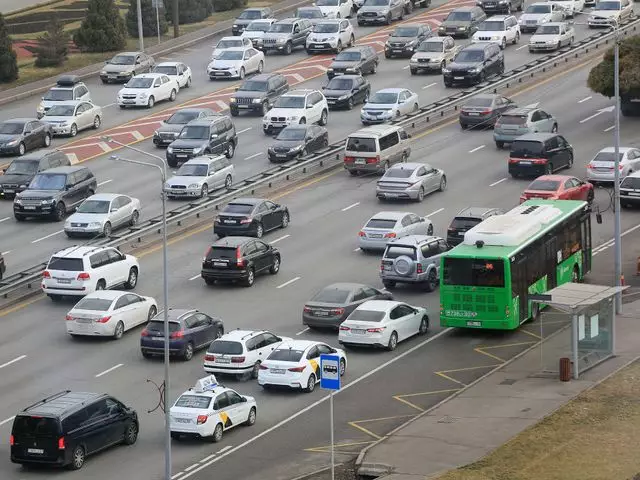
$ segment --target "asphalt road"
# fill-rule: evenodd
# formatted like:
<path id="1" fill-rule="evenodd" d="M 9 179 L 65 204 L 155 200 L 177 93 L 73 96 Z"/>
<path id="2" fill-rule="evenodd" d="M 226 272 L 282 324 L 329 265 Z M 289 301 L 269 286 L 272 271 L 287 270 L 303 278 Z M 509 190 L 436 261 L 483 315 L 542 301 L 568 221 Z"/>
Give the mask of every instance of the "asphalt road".
<path id="1" fill-rule="evenodd" d="M 1 201 L 0 206 L 0 251 L 7 253 L 8 274 L 33 265 L 37 261 L 46 261 L 50 254 L 69 245 L 77 244 L 78 240 L 68 240 L 62 230 L 62 223 L 30 220 L 19 224 L 13 219 L 11 201 Z M 160 214 L 157 173 L 148 169 L 111 161 L 107 153 L 87 162 L 98 179 L 100 192 L 124 193 L 139 198 L 142 203 L 141 221 Z M 410 76 L 408 69 L 408 60 L 396 59 L 386 60 L 382 54 L 379 73 L 369 77 L 373 90 L 401 85 L 419 93 L 421 104 L 426 104 L 451 94 L 454 90 L 444 88 L 439 75 L 426 75 Z M 236 179 L 244 179 L 270 167 L 266 154 L 266 146 L 274 140 L 261 133 L 261 118 L 242 116 L 233 120 L 240 135 L 239 146 L 233 161 L 236 171 Z M 88 82 L 96 103 L 105 106 L 104 129 L 129 122 L 134 122 L 124 129 L 148 129 L 150 124 L 163 116 L 160 110 L 166 105 L 158 105 L 151 114 L 145 110 L 116 110 L 112 104 L 119 86 L 113 85 L 103 86 L 92 80 Z M 204 95 L 214 95 L 225 89 L 230 93 L 233 82 L 210 82 L 204 72 L 213 41 L 174 55 L 174 59 L 180 58 L 190 65 L 194 72 L 193 87 L 180 93 L 179 100 L 199 103 L 217 101 L 211 99 L 193 100 Z M 280 70 L 294 78 L 311 78 L 301 85 L 310 88 L 318 88 L 327 82 L 321 66 L 331 55 L 309 57 L 303 52 L 299 51 L 289 57 L 271 55 L 267 57 L 267 70 Z M 330 141 L 341 138 L 360 127 L 358 107 L 352 111 L 337 111 L 330 114 L 328 129 Z M 534 58 L 526 48 L 529 36 L 524 34 L 518 46 L 508 46 L 505 53 L 507 69 L 519 66 Z M 466 4 L 469 0 L 457 0 L 444 7 L 436 6 L 428 11 L 420 9 L 415 13 L 434 27 L 452 5 Z M 30 99 L 3 107 L 0 119 L 21 115 L 35 108 L 38 99 Z M 374 28 L 356 28 L 358 37 L 380 48 L 380 44 L 387 35 Z M 164 151 L 155 148 L 149 138 L 136 146 L 155 155 L 164 155 Z M 576 41 L 594 32 L 579 24 L 582 17 L 578 16 L 576 28 Z M 146 157 L 121 151 L 120 155 L 141 160 Z M 65 140 L 55 140 L 55 146 L 65 146 Z M 95 135 L 91 132 L 83 135 Z"/>
<path id="2" fill-rule="evenodd" d="M 172 240 L 169 253 L 170 303 L 173 307 L 191 306 L 222 317 L 227 328 L 266 328 L 283 335 L 325 340 L 337 346 L 335 333 L 313 333 L 303 330 L 300 319 L 303 302 L 325 285 L 338 281 L 354 281 L 378 285 L 378 257 L 355 252 L 357 230 L 372 214 L 383 209 L 404 209 L 432 217 L 438 234 L 444 234 L 452 215 L 469 205 L 511 208 L 528 182 L 506 178 L 506 151 L 495 150 L 490 131 L 462 131 L 455 122 L 415 137 L 413 159 L 428 162 L 447 171 L 448 190 L 432 195 L 421 204 L 380 205 L 374 195 L 375 177 L 349 177 L 341 169 L 280 194 L 276 200 L 287 204 L 292 212 L 292 225 L 265 237 L 282 250 L 283 262 L 279 275 L 259 278 L 252 290 L 234 286 L 206 287 L 198 277 L 201 255 L 212 238 L 210 230 L 196 231 Z M 72 341 L 64 332 L 63 317 L 72 304 L 54 305 L 47 299 L 37 297 L 0 315 L 4 330 L 0 342 L 0 470 L 2 479 L 55 478 L 68 472 L 24 471 L 8 462 L 8 439 L 11 417 L 28 403 L 63 388 L 109 392 L 138 410 L 141 418 L 141 434 L 137 446 L 109 451 L 90 460 L 77 478 L 110 479 L 114 477 L 130 478 L 132 471 L 145 478 L 162 478 L 162 415 L 144 413 L 158 403 L 158 393 L 145 380 L 162 381 L 162 361 L 143 361 L 138 348 L 139 330 L 130 331 L 118 342 L 86 340 Z M 437 371 L 466 384 L 500 358 L 505 360 L 536 338 L 520 331 L 502 336 L 445 333 L 407 355 L 398 366 L 387 366 L 382 381 L 370 373 L 425 341 L 421 339 L 409 340 L 394 352 L 362 351 L 349 352 L 349 368 L 344 382 L 355 384 L 337 397 L 336 404 L 341 413 L 336 441 L 359 444 L 342 447 L 349 452 L 372 438 L 358 427 L 347 428 L 345 422 L 410 414 L 389 398 L 393 395 L 455 389 L 460 384 L 429 373 Z M 327 462 L 322 448 L 328 438 L 325 403 L 307 411 L 281 428 L 268 430 L 325 397 L 322 391 L 302 395 L 294 392 L 262 393 L 255 382 L 238 383 L 234 380 L 225 383 L 257 398 L 260 417 L 255 427 L 229 432 L 219 445 L 188 442 L 175 444 L 173 451 L 174 473 L 187 472 L 176 478 L 210 478 L 213 467 L 217 478 L 253 478 L 259 470 L 264 478 L 290 478 Z M 590 64 L 553 76 L 536 88 L 529 88 L 514 97 L 522 105 L 539 102 L 559 118 L 560 130 L 576 148 L 576 161 L 570 173 L 583 177 L 587 161 L 601 148 L 612 143 L 611 114 L 592 115 L 611 104 L 609 100 L 591 95 L 585 85 Z M 161 299 L 161 258 L 157 247 L 138 253 L 143 270 L 137 292 Z M 171 399 L 203 376 L 200 353 L 191 363 L 175 362 L 172 369 Z M 438 335 L 438 295 L 400 287 L 395 291 L 398 299 L 428 307 L 432 320 L 431 335 Z M 606 212 L 603 225 L 593 224 L 593 244 L 598 245 L 611 239 L 611 214 Z M 621 134 L 623 145 L 636 143 L 638 120 L 624 119 Z M 625 210 L 622 215 L 624 232 L 640 224 L 638 210 Z M 366 428 L 379 436 L 402 419 L 398 417 Z M 488 355 L 473 350 L 482 345 L 515 344 L 520 344 Z M 444 393 L 432 394 L 408 401 L 423 409 Z M 595 204 L 605 209 L 610 197 L 605 190 L 598 190 Z M 419 365 L 423 378 L 399 372 L 414 372 Z M 375 389 L 382 390 L 379 409 Z M 244 444 L 261 433 L 258 442 Z M 464 373 L 450 372 L 465 367 Z M 316 452 L 300 452 L 311 447 Z M 229 446 L 217 457 L 211 456 Z"/>

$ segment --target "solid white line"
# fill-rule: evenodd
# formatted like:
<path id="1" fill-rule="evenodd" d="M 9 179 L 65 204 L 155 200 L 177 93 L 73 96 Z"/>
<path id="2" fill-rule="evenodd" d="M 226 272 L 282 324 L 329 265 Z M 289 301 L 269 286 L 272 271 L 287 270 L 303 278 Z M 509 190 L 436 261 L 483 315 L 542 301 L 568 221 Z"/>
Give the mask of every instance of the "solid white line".
<path id="1" fill-rule="evenodd" d="M 426 89 L 436 85 L 438 84 L 435 82 L 433 83 L 429 84 L 422 87 L 422 89 Z"/>
<path id="2" fill-rule="evenodd" d="M 297 336 L 301 335 L 310 330 L 310 328 L 308 327 L 306 328 L 301 331 L 296 333 L 295 335 Z"/>
<path id="3" fill-rule="evenodd" d="M 410 67 L 410 65 L 406 65 L 408 66 L 403 67 L 403 70 L 409 69 Z"/>
<path id="4" fill-rule="evenodd" d="M 106 180 L 97 184 L 97 186 L 102 186 L 112 182 L 114 180 L 110 179 L 108 180 Z"/>
<path id="5" fill-rule="evenodd" d="M 288 234 L 271 241 L 270 244 L 272 245 L 280 241 L 290 237 L 292 235 Z"/>
<path id="6" fill-rule="evenodd" d="M 468 153 L 474 153 L 484 148 L 485 148 L 486 145 L 483 145 L 479 146 L 469 151 Z"/>
<path id="7" fill-rule="evenodd" d="M 507 180 L 507 178 L 505 177 L 489 185 L 491 187 L 495 186 Z"/>
<path id="8" fill-rule="evenodd" d="M 197 274 L 199 275 L 194 275 L 193 277 L 189 278 L 189 281 L 192 281 L 197 279 L 201 277 L 201 274 Z"/>
<path id="9" fill-rule="evenodd" d="M 220 454 L 234 447 L 231 446 L 229 445 L 227 446 L 226 446 L 217 452 L 216 453 L 216 454 Z"/>
<path id="10" fill-rule="evenodd" d="M 184 471 L 187 472 L 196 468 L 199 466 L 199 463 L 195 463 L 190 466 L 185 468 Z"/>
<path id="11" fill-rule="evenodd" d="M 589 96 L 584 98 L 583 99 L 578 101 L 577 103 L 580 104 L 585 102 L 593 98 L 591 97 L 593 96 Z"/>
<path id="12" fill-rule="evenodd" d="M 44 240 L 64 232 L 64 230 L 60 230 L 48 235 L 35 240 L 30 243 L 34 244 Z"/>
<path id="13" fill-rule="evenodd" d="M 615 129 L 615 125 L 609 127 L 605 129 L 604 128 L 604 132 L 608 132 L 614 129 Z"/>
<path id="14" fill-rule="evenodd" d="M 445 208 L 441 208 L 428 214 L 425 216 L 429 217 L 433 216 L 445 210 L 443 209 Z"/>
<path id="15" fill-rule="evenodd" d="M 95 378 L 98 378 L 111 372 L 123 366 L 123 364 L 118 364 L 114 366 L 96 375 L 95 374 Z"/>
<path id="16" fill-rule="evenodd" d="M 245 160 L 249 160 L 256 157 L 263 155 L 263 152 L 260 152 L 249 156 L 244 159 Z"/>
<path id="17" fill-rule="evenodd" d="M 2 251 L 2 255 L 5 256 L 9 254 L 10 252 L 11 254 L 11 250 L 3 252 Z"/>
<path id="18" fill-rule="evenodd" d="M 357 248 L 352 251 L 357 252 L 361 251 L 361 248 L 359 247 Z"/>
<path id="19" fill-rule="evenodd" d="M 297 276 L 299 277 L 294 277 L 294 278 L 276 287 L 278 289 L 284 288 L 285 287 L 299 280 L 301 277 Z"/>
<path id="20" fill-rule="evenodd" d="M 102 106 L 102 108 L 108 108 L 113 106 L 117 104 L 116 103 L 117 102 L 112 103 Z"/>
<path id="21" fill-rule="evenodd" d="M 0 219 L 0 223 L 1 223 L 10 219 L 12 217 L 7 217 Z"/>
<path id="22" fill-rule="evenodd" d="M 188 478 L 213 464 L 260 439 L 308 412 L 317 406 L 325 402 L 329 399 L 329 395 L 327 395 L 313 403 L 290 415 L 283 420 L 261 432 L 239 445 L 230 449 L 226 453 L 215 458 L 208 462 L 201 462 L 200 467 L 186 474 L 183 478 Z M 333 395 L 338 395 L 364 380 L 377 373 L 381 370 L 411 354 L 425 345 L 452 331 L 453 327 L 449 327 L 400 354 L 341 387 L 342 388 Z"/>
<path id="23" fill-rule="evenodd" d="M 4 424 L 8 423 L 14 419 L 16 417 L 14 416 L 13 416 L 1 421 L 0 422 L 0 426 L 4 425 Z"/>
<path id="24" fill-rule="evenodd" d="M 607 249 L 615 245 L 615 239 L 611 239 L 595 247 L 594 247 L 592 251 L 594 255 L 602 252 Z M 621 233 L 621 238 L 631 233 L 640 228 L 640 223 L 639 225 L 634 226 Z"/>
<path id="25" fill-rule="evenodd" d="M 347 211 L 361 204 L 359 203 L 361 202 L 356 202 L 340 210 L 343 211 Z"/>
<path id="26" fill-rule="evenodd" d="M 184 474 L 186 472 L 181 471 L 177 473 L 172 476 L 171 479 L 174 480 L 178 477 Z"/>
<path id="27" fill-rule="evenodd" d="M 205 462 L 213 458 L 218 454 L 216 453 L 213 454 L 208 456 L 204 458 L 201 462 Z"/>
<path id="28" fill-rule="evenodd" d="M 237 132 L 237 135 L 241 134 L 248 131 L 252 129 L 252 127 L 247 127 L 249 128 L 246 128 L 242 130 Z"/>
<path id="29" fill-rule="evenodd" d="M 520 50 L 528 47 L 528 44 L 524 44 L 526 45 L 523 45 L 515 49 L 517 51 L 519 51 Z"/>
<path id="30" fill-rule="evenodd" d="M 25 358 L 26 358 L 27 355 L 22 355 L 20 356 L 15 358 L 1 365 L 0 364 L 0 369 L 1 369 L 19 361 Z"/>

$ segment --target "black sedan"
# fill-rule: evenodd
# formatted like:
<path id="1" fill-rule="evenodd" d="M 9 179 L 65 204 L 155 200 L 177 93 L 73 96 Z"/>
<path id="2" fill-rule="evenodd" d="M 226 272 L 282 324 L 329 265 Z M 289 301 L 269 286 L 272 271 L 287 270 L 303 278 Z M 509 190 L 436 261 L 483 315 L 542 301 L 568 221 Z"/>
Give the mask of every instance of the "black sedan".
<path id="1" fill-rule="evenodd" d="M 504 112 L 517 106 L 515 102 L 510 99 L 498 94 L 481 94 L 473 97 L 461 108 L 459 116 L 459 122 L 462 128 L 465 129 L 470 126 L 480 128 L 486 128 L 493 127 L 498 119 Z"/>
<path id="2" fill-rule="evenodd" d="M 291 220 L 288 208 L 265 199 L 255 198 L 238 198 L 227 204 L 214 221 L 214 233 L 220 238 L 230 235 L 252 236 L 261 238 L 265 232 L 279 228 L 286 228 Z"/>
<path id="3" fill-rule="evenodd" d="M 355 104 L 366 102 L 370 94 L 370 83 L 360 75 L 345 75 L 343 76 L 335 77 L 328 82 L 327 86 L 323 87 L 325 97 L 330 109 L 337 108 L 346 108 L 351 110 Z"/>
<path id="4" fill-rule="evenodd" d="M 319 292 L 304 306 L 302 320 L 304 325 L 313 328 L 336 328 L 363 302 L 371 300 L 393 300 L 393 295 L 385 290 L 380 290 L 367 285 L 355 283 L 336 283 L 326 287 Z"/>
<path id="5" fill-rule="evenodd" d="M 303 124 L 285 127 L 277 136 L 273 145 L 268 148 L 268 152 L 269 160 L 273 162 L 283 162 L 291 160 L 298 157 L 305 156 L 310 153 L 328 147 L 328 133 L 326 128 L 315 125 L 307 125 Z"/>
<path id="6" fill-rule="evenodd" d="M 47 147 L 50 145 L 52 136 L 51 126 L 36 119 L 22 118 L 17 118 L 4 121 L 0 125 L 0 155 L 7 155 L 16 154 L 22 156 L 28 151 L 41 147 Z"/>
<path id="7" fill-rule="evenodd" d="M 429 25 L 415 24 L 404 24 L 397 27 L 390 35 L 385 44 L 385 57 L 390 58 L 398 56 L 405 57 L 411 57 L 422 41 L 435 35 Z"/>

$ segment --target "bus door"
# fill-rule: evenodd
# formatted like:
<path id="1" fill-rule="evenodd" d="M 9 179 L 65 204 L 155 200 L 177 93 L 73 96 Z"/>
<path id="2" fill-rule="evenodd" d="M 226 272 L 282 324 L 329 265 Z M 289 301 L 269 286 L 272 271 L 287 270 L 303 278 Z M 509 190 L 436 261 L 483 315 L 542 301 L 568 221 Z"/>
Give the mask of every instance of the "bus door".
<path id="1" fill-rule="evenodd" d="M 527 267 L 527 258 L 525 255 L 519 254 L 517 260 L 513 263 L 512 276 L 512 287 L 514 296 L 519 296 L 519 313 L 518 322 L 521 323 L 528 317 L 528 289 L 527 280 L 528 276 Z"/>
<path id="2" fill-rule="evenodd" d="M 544 246 L 544 250 L 543 252 L 545 260 L 546 265 L 554 267 L 550 268 L 546 268 L 547 272 L 547 290 L 557 287 L 557 268 L 558 264 L 557 253 L 557 237 L 553 236 L 545 240 Z"/>

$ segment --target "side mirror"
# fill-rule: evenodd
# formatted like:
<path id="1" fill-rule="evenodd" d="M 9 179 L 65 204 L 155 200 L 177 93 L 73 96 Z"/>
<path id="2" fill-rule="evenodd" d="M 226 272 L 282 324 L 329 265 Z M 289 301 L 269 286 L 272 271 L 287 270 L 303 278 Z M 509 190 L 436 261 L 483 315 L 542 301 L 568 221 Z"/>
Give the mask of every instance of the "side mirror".
<path id="1" fill-rule="evenodd" d="M 246 403 L 247 402 L 247 398 L 246 397 L 242 397 L 242 403 Z"/>
<path id="2" fill-rule="evenodd" d="M 420 219 L 420 222 L 425 222 L 425 220 L 422 216 Z"/>
<path id="3" fill-rule="evenodd" d="M 411 134 L 407 134 L 408 139 L 409 138 L 412 138 L 412 135 Z"/>
<path id="4" fill-rule="evenodd" d="M 321 89 L 324 90 L 326 89 L 326 86 L 322 86 Z"/>
<path id="5" fill-rule="evenodd" d="M 44 100 L 44 97 L 41 97 L 41 100 Z"/>
<path id="6" fill-rule="evenodd" d="M 104 61 L 105 66 L 106 65 L 109 64 L 109 61 Z"/>
<path id="7" fill-rule="evenodd" d="M 306 108 L 309 109 L 313 107 L 313 105 L 307 105 Z"/>
<path id="8" fill-rule="evenodd" d="M 6 173 L 7 169 L 8 168 L 3 168 L 2 171 L 4 173 Z"/>
<path id="9" fill-rule="evenodd" d="M 216 134 L 211 134 L 210 139 L 212 140 L 217 139 L 218 135 Z"/>
<path id="10" fill-rule="evenodd" d="M 71 189 L 72 187 L 72 185 L 71 184 L 67 184 L 66 186 L 65 184 L 65 190 L 67 191 Z"/>
<path id="11" fill-rule="evenodd" d="M 115 212 L 119 209 L 116 207 L 112 207 L 110 210 L 110 212 Z"/>

